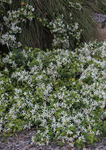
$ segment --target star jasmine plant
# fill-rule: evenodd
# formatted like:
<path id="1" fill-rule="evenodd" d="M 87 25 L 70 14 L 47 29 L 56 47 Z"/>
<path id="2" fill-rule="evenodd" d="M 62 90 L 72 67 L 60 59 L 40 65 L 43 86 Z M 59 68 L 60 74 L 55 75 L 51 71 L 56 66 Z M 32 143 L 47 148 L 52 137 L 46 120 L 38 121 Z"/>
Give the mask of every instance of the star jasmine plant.
<path id="1" fill-rule="evenodd" d="M 70 44 L 67 35 L 72 33 L 78 37 L 75 38 L 80 39 L 80 31 L 78 31 L 78 25 L 77 23 L 69 25 L 63 23 L 62 19 L 63 15 L 62 15 L 46 25 L 51 28 L 51 30 L 54 34 L 53 44 L 54 48 L 45 52 L 37 48 L 27 47 L 27 46 L 23 49 L 16 48 L 16 51 L 11 51 L 2 58 L 0 54 L 0 132 L 7 136 L 12 135 L 22 130 L 29 129 L 34 126 L 36 127 L 36 134 L 32 138 L 32 144 L 41 145 L 49 144 L 52 141 L 57 141 L 60 145 L 66 143 L 73 147 L 75 143 L 80 147 L 85 147 L 85 144 L 91 143 L 93 144 L 102 138 L 106 132 L 106 120 L 105 122 L 106 114 L 105 104 L 106 94 L 106 86 L 105 82 L 106 78 L 106 42 L 100 43 L 95 42 L 93 43 L 86 44 L 77 48 L 73 51 L 70 50 L 69 45 Z M 8 17 L 4 17 L 6 24 L 12 31 L 8 33 L 17 32 L 21 32 L 21 29 L 16 26 L 17 22 L 16 17 L 12 17 L 15 12 L 16 11 L 8 12 Z M 26 11 L 23 9 L 19 9 L 16 15 L 20 16 L 20 12 L 25 15 Z M 6 41 L 9 41 L 11 37 L 12 40 L 16 38 L 10 34 L 10 36 L 6 36 Z M 14 18 L 16 22 L 12 22 L 9 27 L 8 19 L 9 21 Z M 76 3 L 77 9 L 81 9 L 80 4 Z M 27 5 L 31 12 L 34 10 L 31 6 Z M 71 7 L 75 7 L 75 3 L 70 3 Z M 56 39 L 58 39 L 59 43 L 56 43 Z M 11 1 L 2 1 L 7 2 L 11 3 Z M 16 27 L 16 30 L 13 28 Z M 7 44 L 11 45 L 10 43 Z"/>
<path id="2" fill-rule="evenodd" d="M 21 64 L 17 58 L 16 60 L 16 54 L 11 52 L 7 55 L 1 59 L 1 64 L 2 68 L 0 82 L 0 87 L 1 91 L 0 96 L 0 112 L 1 132 L 8 133 L 9 131 L 13 132 L 19 131 L 25 129 L 30 129 L 34 125 L 39 126 L 36 135 L 32 139 L 33 143 L 40 145 L 47 144 L 52 140 L 60 141 L 63 143 L 66 141 L 72 145 L 76 143 L 80 146 L 84 146 L 84 143 L 94 143 L 99 140 L 97 140 L 97 136 L 103 136 L 105 131 L 106 122 L 102 120 L 106 117 L 106 111 L 104 110 L 106 93 L 105 92 L 106 87 L 105 84 L 105 64 L 104 66 L 106 51 L 105 53 L 106 46 L 104 42 L 103 45 L 97 45 L 97 47 L 93 49 L 93 53 L 91 48 L 91 44 L 85 44 L 85 47 L 78 49 L 76 49 L 74 53 L 67 49 L 57 49 L 53 51 L 46 52 L 36 49 L 32 49 L 28 48 L 24 49 L 24 53 L 20 50 L 20 56 L 23 60 Z M 87 53 L 90 54 L 91 60 L 87 59 L 88 56 Z M 15 63 L 17 67 L 12 64 Z"/>

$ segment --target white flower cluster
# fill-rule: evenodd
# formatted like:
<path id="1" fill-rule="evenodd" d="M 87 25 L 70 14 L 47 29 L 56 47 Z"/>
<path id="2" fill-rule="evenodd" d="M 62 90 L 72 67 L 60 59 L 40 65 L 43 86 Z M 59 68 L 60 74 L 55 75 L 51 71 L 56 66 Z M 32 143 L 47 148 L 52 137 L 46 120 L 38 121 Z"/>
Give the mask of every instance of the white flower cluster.
<path id="1" fill-rule="evenodd" d="M 76 2 L 77 3 L 71 2 L 69 2 L 69 7 L 72 7 L 76 9 L 81 10 L 82 8 L 81 4 Z"/>
<path id="2" fill-rule="evenodd" d="M 7 33 L 1 35 L 1 37 L 0 41 L 3 45 L 6 44 L 9 48 L 9 46 L 14 47 L 19 47 L 23 45 L 21 43 L 16 41 L 16 37 L 15 34 L 20 33 L 22 33 L 22 29 L 17 25 L 21 22 L 26 22 L 27 19 L 31 21 L 33 18 L 33 14 L 34 8 L 30 5 L 26 4 L 28 5 L 25 5 L 25 7 L 20 8 L 17 10 L 8 11 L 7 14 L 8 15 L 3 17 L 4 23 L 2 24 L 6 25 L 7 29 L 8 27 L 8 32 L 5 32 Z M 11 2 L 12 3 L 10 0 L 9 3 Z M 7 2 L 6 0 L 5 2 Z"/>
<path id="3" fill-rule="evenodd" d="M 102 124 L 103 120 L 106 116 L 106 112 L 104 109 L 105 105 L 106 93 L 106 82 L 105 84 L 106 72 L 105 74 L 106 65 L 104 65 L 106 57 L 106 44 L 104 41 L 103 45 L 93 50 L 91 49 L 92 45 L 86 45 L 81 49 L 76 49 L 74 53 L 68 50 L 58 49 L 53 51 L 45 52 L 36 52 L 36 50 L 31 51 L 30 49 L 26 51 L 25 48 L 21 53 L 24 62 L 28 62 L 22 64 L 23 66 L 20 65 L 16 59 L 14 53 L 10 52 L 6 57 L 2 59 L 0 63 L 6 65 L 8 70 L 8 77 L 6 71 L 2 71 L 0 75 L 0 87 L 1 91 L 0 98 L 0 104 L 2 109 L 0 111 L 0 130 L 4 132 L 13 129 L 16 125 L 16 121 L 20 129 L 30 128 L 35 124 L 39 123 L 39 128 L 35 137 L 32 137 L 32 143 L 36 142 L 36 144 L 41 145 L 48 144 L 50 141 L 50 135 L 63 142 L 68 141 L 72 146 L 76 138 L 78 142 L 86 143 L 88 137 L 88 133 L 90 137 L 89 140 L 90 140 L 92 136 L 100 135 L 102 131 L 101 130 L 100 124 Z M 80 73 L 80 78 L 75 77 L 75 73 Z M 12 63 L 14 63 L 18 66 L 15 70 Z M 5 111 L 6 106 L 8 111 Z M 87 58 L 90 57 L 90 59 Z"/>
<path id="4" fill-rule="evenodd" d="M 14 47 L 17 45 L 17 47 L 20 47 L 22 44 L 20 42 L 16 42 L 16 36 L 15 35 L 11 35 L 11 34 L 7 32 L 8 33 L 3 34 L 1 37 L 0 41 L 2 44 L 2 45 L 6 44 L 9 48 L 9 46 Z"/>
<path id="5" fill-rule="evenodd" d="M 79 44 L 80 38 L 80 37 L 82 30 L 79 29 L 78 25 L 79 24 L 75 22 L 75 23 L 72 22 L 68 24 L 64 21 L 65 19 L 64 15 L 63 14 L 57 17 L 54 16 L 58 16 L 54 13 L 53 14 L 55 19 L 53 19 L 50 23 L 47 18 L 39 18 L 38 16 L 39 21 L 43 23 L 43 26 L 47 26 L 50 30 L 53 35 L 53 39 L 52 44 L 53 48 L 57 49 L 59 48 L 68 49 L 74 45 L 74 40 L 75 42 L 75 43 Z M 73 7 L 80 10 L 82 8 L 80 4 L 81 3 L 77 3 L 69 2 Z M 72 19 L 72 13 L 69 13 L 70 18 Z"/>
<path id="6" fill-rule="evenodd" d="M 78 23 L 74 23 L 66 24 L 63 22 L 63 16 L 64 18 L 63 13 L 61 16 L 56 19 L 52 20 L 54 21 L 48 22 L 50 23 L 46 26 L 49 27 L 51 30 L 51 34 L 52 32 L 54 36 L 52 45 L 53 45 L 54 48 L 58 48 L 57 47 L 61 48 L 65 48 L 65 49 L 70 47 L 70 42 L 71 38 L 76 37 L 74 38 L 78 40 L 80 39 L 80 35 L 82 30 L 79 30 L 78 27 Z M 71 16 L 71 13 L 70 14 Z"/>

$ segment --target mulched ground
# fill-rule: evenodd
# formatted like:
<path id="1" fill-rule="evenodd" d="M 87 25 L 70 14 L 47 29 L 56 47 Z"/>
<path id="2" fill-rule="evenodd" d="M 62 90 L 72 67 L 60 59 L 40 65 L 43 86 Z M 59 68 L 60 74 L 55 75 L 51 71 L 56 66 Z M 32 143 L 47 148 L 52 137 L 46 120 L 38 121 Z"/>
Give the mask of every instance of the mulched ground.
<path id="1" fill-rule="evenodd" d="M 7 138 L 8 142 L 7 141 L 6 143 L 4 138 L 1 137 L 3 137 L 1 133 L 0 136 L 0 150 L 106 150 L 106 136 L 100 141 L 93 146 L 92 144 L 87 145 L 85 149 L 84 148 L 72 147 L 70 147 L 66 142 L 63 146 L 59 146 L 58 143 L 54 142 L 52 142 L 48 145 L 40 147 L 35 145 L 31 145 L 31 137 L 35 135 L 36 133 L 35 129 L 33 128 L 29 130 L 25 130 L 20 133 L 17 133 L 17 135 L 10 137 Z"/>

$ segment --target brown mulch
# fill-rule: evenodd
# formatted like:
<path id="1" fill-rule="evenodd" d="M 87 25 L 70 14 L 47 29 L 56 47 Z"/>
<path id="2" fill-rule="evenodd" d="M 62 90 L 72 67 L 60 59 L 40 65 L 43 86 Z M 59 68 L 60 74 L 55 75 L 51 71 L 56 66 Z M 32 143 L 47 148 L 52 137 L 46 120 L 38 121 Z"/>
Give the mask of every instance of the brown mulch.
<path id="1" fill-rule="evenodd" d="M 48 145 L 42 146 L 41 147 L 36 145 L 31 145 L 31 137 L 34 136 L 35 136 L 36 132 L 34 128 L 33 128 L 29 130 L 25 130 L 21 132 L 16 134 L 15 136 L 11 136 L 7 138 L 8 141 L 5 141 L 6 139 L 2 137 L 4 136 L 1 133 L 0 136 L 0 150 L 106 150 L 106 136 L 100 141 L 93 146 L 92 144 L 87 145 L 85 149 L 76 147 L 77 146 L 73 147 L 69 146 L 66 142 L 63 146 L 59 146 L 58 143 L 54 142 L 52 142 Z"/>

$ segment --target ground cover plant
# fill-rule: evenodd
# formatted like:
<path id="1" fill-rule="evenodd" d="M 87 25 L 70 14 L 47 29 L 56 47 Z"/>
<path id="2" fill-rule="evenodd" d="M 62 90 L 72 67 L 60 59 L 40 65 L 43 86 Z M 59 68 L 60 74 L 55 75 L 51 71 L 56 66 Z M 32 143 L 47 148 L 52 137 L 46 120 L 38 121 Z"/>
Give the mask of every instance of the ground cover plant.
<path id="1" fill-rule="evenodd" d="M 71 50 L 57 49 L 53 51 L 46 52 L 36 49 L 27 48 L 23 50 L 18 51 L 18 58 L 16 53 L 11 52 L 5 57 L 1 59 L 0 66 L 2 66 L 2 70 L 0 74 L 0 130 L 6 134 L 13 132 L 14 133 L 21 130 L 31 128 L 31 126 L 36 125 L 37 127 L 37 134 L 32 138 L 32 142 L 40 145 L 45 143 L 48 144 L 51 140 L 56 140 L 64 142 L 67 141 L 73 146 L 75 141 L 79 146 L 84 146 L 84 143 L 86 143 L 98 141 L 96 135 L 101 135 L 101 138 L 106 132 L 106 121 L 102 121 L 106 116 L 106 111 L 104 110 L 105 104 L 106 92 L 105 94 L 106 86 L 105 82 L 106 75 L 105 71 L 106 67 L 105 65 L 106 61 L 106 43 L 102 43 L 104 44 L 101 46 L 97 44 L 95 49 L 95 44 L 85 45 L 82 49 L 78 49 L 74 52 L 69 51 Z"/>
<path id="2" fill-rule="evenodd" d="M 35 126 L 37 131 L 36 135 L 32 139 L 32 144 L 43 145 L 55 140 L 61 145 L 67 142 L 73 147 L 75 143 L 80 147 L 84 147 L 86 143 L 91 143 L 93 144 L 103 137 L 106 132 L 106 122 L 104 118 L 106 117 L 105 103 L 106 95 L 106 86 L 105 82 L 106 78 L 106 42 L 102 43 L 97 43 L 97 42 L 86 44 L 85 42 L 81 48 L 81 46 L 72 51 L 69 47 L 68 32 L 70 32 L 76 40 L 79 40 L 80 32 L 82 32 L 78 29 L 78 25 L 77 23 L 69 25 L 63 23 L 62 20 L 63 14 L 51 22 L 47 23 L 48 20 L 43 21 L 44 25 L 49 27 L 54 34 L 53 47 L 52 51 L 48 50 L 45 52 L 38 48 L 27 47 L 27 46 L 23 49 L 18 47 L 17 49 L 14 45 L 10 52 L 3 57 L 2 58 L 0 54 L 0 130 L 5 136 L 12 135 L 17 132 L 25 129 L 29 129 L 33 126 Z M 65 24 L 67 28 L 65 30 Z M 58 40 L 58 43 L 55 41 Z M 11 46 L 11 43 L 8 44 Z"/>

